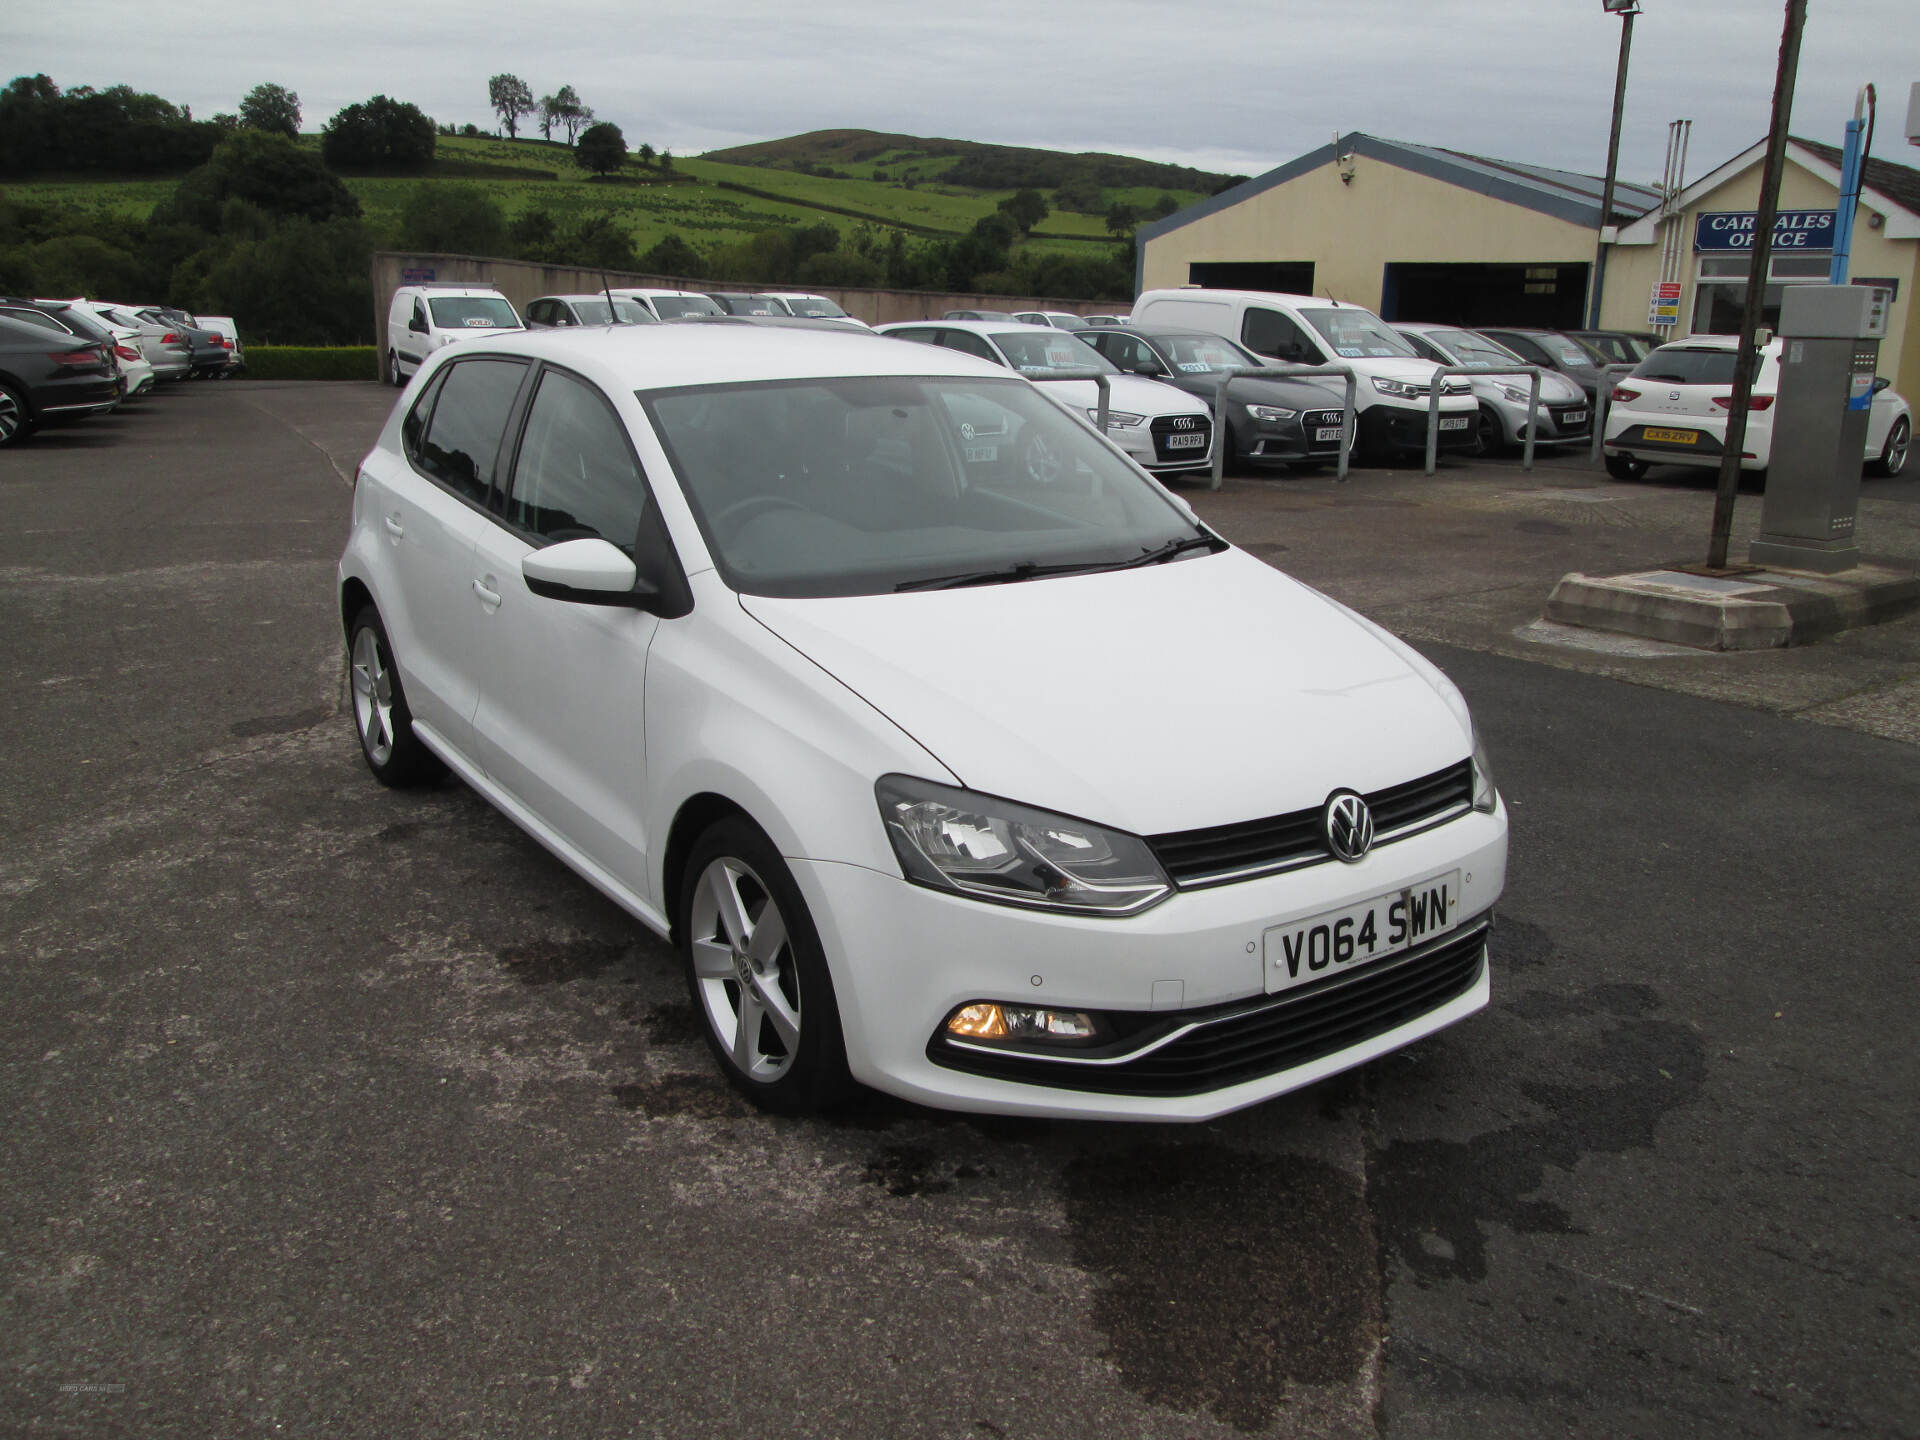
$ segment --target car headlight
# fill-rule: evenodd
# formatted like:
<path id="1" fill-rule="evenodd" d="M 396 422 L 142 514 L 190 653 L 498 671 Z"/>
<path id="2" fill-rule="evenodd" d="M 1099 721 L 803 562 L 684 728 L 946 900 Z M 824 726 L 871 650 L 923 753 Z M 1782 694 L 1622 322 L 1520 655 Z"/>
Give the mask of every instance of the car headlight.
<path id="1" fill-rule="evenodd" d="M 1472 808 L 1476 811 L 1489 814 L 1493 813 L 1497 803 L 1497 790 L 1484 744 L 1476 732 L 1471 762 L 1472 776 Z"/>
<path id="2" fill-rule="evenodd" d="M 1530 399 L 1530 390 L 1510 385 L 1503 384 L 1500 388 L 1505 397 L 1512 402 L 1525 405 Z"/>
<path id="3" fill-rule="evenodd" d="M 1295 420 L 1299 414 L 1296 410 L 1260 405 L 1249 404 L 1246 408 L 1250 416 L 1257 420 L 1272 422 Z"/>
<path id="4" fill-rule="evenodd" d="M 1144 423 L 1145 417 L 1135 413 L 1109 410 L 1106 423 L 1109 429 L 1135 427 Z M 1089 409 L 1087 413 L 1090 420 L 1098 423 L 1098 409 Z"/>
<path id="5" fill-rule="evenodd" d="M 887 775 L 876 782 L 876 796 L 887 832 L 908 881 L 978 899 L 1027 907 L 1088 914 L 1131 915 L 1160 902 L 1173 893 L 1171 882 L 1143 840 L 1136 836 L 985 795 L 900 775 Z"/>
<path id="6" fill-rule="evenodd" d="M 1381 393 L 1392 397 L 1410 399 L 1425 398 L 1428 392 L 1428 388 L 1407 382 L 1379 377 L 1372 377 L 1372 383 L 1375 389 Z"/>

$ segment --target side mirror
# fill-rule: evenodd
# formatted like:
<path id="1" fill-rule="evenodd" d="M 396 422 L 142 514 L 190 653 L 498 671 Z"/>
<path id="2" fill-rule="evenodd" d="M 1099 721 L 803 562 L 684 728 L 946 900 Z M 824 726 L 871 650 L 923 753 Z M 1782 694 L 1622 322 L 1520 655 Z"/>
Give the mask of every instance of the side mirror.
<path id="1" fill-rule="evenodd" d="M 1139 376 L 1154 378 L 1162 376 L 1165 372 L 1160 365 L 1152 361 L 1147 361 L 1138 364 L 1134 367 L 1132 373 Z"/>
<path id="2" fill-rule="evenodd" d="M 409 322 L 409 330 L 415 333 L 428 334 L 428 327 L 424 320 L 416 315 Z"/>
<path id="3" fill-rule="evenodd" d="M 560 542 L 529 553 L 522 561 L 522 574 L 530 592 L 543 597 L 576 603 L 645 608 L 645 602 L 657 593 L 652 586 L 641 586 L 636 563 L 604 538 L 592 537 Z"/>
<path id="4" fill-rule="evenodd" d="M 1888 378 L 1882 377 L 1876 377 L 1873 382 L 1871 393 L 1877 394 L 1890 387 L 1891 382 Z"/>

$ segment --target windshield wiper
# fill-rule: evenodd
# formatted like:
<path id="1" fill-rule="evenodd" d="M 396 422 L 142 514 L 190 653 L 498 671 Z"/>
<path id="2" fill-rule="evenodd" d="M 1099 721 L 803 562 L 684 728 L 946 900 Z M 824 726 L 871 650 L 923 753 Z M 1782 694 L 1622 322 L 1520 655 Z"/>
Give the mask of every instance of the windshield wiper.
<path id="1" fill-rule="evenodd" d="M 1018 582 L 1050 576 L 1077 573 L 1092 573 L 1133 568 L 1167 561 L 1197 548 L 1212 550 L 1219 541 L 1209 534 L 1181 538 L 1151 549 L 1136 557 L 1119 561 L 1070 562 L 1043 565 L 1033 561 L 1021 561 L 1006 567 L 904 581 L 894 586 L 895 592 L 957 588 L 979 585 Z"/>

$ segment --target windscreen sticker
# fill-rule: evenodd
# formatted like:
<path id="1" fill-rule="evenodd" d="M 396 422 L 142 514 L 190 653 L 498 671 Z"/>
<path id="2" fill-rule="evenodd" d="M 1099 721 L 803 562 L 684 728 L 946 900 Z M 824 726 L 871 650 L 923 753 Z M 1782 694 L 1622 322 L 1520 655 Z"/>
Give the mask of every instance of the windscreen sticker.
<path id="1" fill-rule="evenodd" d="M 1365 353 L 1361 347 L 1355 346 L 1337 346 L 1335 352 L 1344 357 L 1353 358 L 1360 358 Z"/>
<path id="2" fill-rule="evenodd" d="M 468 317 L 464 322 L 465 326 L 472 328 L 494 328 L 493 321 L 484 317 Z"/>
<path id="3" fill-rule="evenodd" d="M 1182 362 L 1176 368 L 1185 373 L 1207 373 L 1213 368 L 1210 364 L 1203 362 Z"/>
<path id="4" fill-rule="evenodd" d="M 1050 348 L 1045 352 L 1048 365 L 1063 368 L 1072 368 L 1074 363 L 1074 356 L 1072 351 L 1067 349 L 1054 349 Z"/>

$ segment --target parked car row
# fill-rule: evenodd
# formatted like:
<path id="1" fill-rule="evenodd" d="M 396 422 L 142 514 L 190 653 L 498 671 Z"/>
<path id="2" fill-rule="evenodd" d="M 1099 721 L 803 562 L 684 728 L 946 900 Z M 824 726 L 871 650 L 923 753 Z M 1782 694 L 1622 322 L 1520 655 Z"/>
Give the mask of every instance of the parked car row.
<path id="1" fill-rule="evenodd" d="M 43 427 L 105 412 L 165 381 L 212 377 L 223 378 L 244 364 L 236 329 L 228 317 L 193 317 L 168 309 L 76 299 L 60 300 L 0 297 L 0 446 L 16 443 Z"/>

